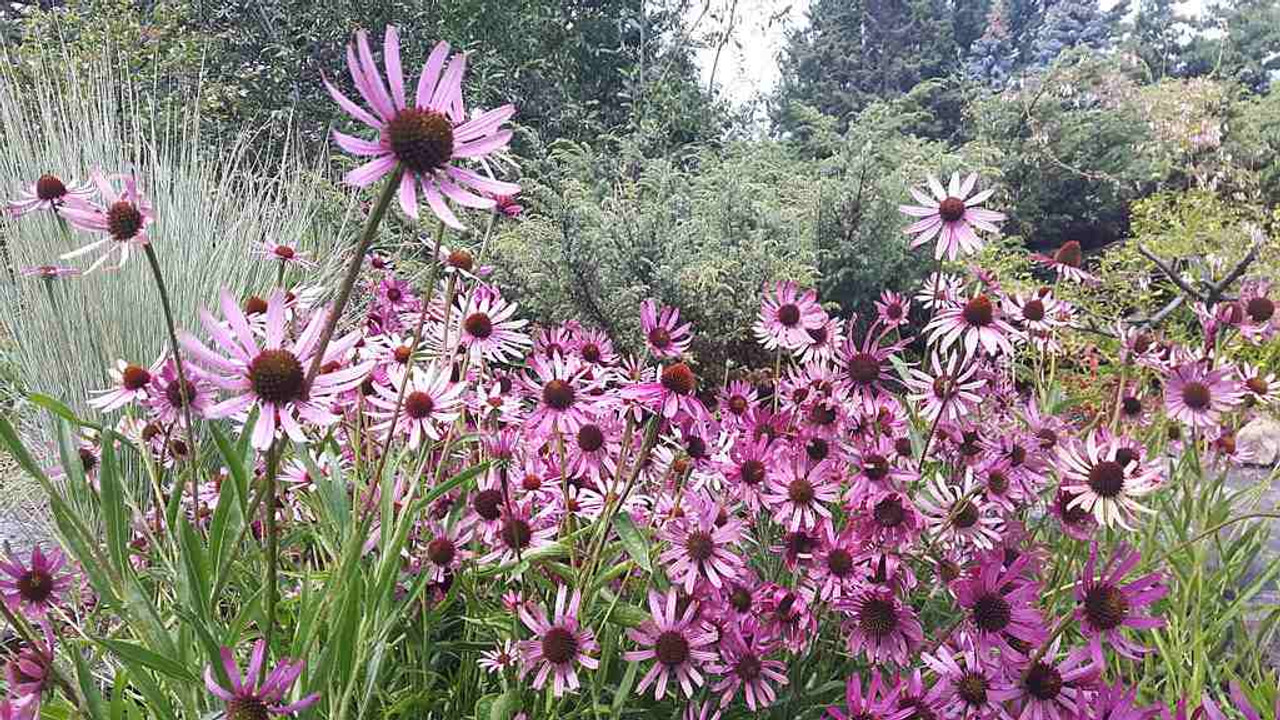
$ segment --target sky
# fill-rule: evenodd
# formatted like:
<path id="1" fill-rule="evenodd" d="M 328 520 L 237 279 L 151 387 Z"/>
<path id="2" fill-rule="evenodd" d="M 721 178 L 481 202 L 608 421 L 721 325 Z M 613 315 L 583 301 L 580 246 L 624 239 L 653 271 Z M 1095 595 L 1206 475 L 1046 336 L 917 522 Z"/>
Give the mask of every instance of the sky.
<path id="1" fill-rule="evenodd" d="M 725 46 L 718 63 L 715 63 L 715 48 L 701 48 L 697 54 L 704 85 L 709 81 L 712 65 L 716 66 L 715 80 L 722 93 L 735 103 L 743 103 L 758 93 L 767 94 L 777 85 L 779 73 L 776 58 L 785 45 L 786 31 L 805 24 L 809 0 L 738 0 L 733 42 Z M 703 17 L 698 27 L 698 34 L 724 28 L 727 24 L 727 9 L 733 0 L 710 0 L 712 12 Z M 1185 0 L 1175 4 L 1178 13 L 1198 16 L 1206 0 Z M 704 3 L 695 1 L 686 18 L 692 23 L 703 15 Z M 1111 7 L 1119 0 L 1100 0 L 1104 10 Z"/>

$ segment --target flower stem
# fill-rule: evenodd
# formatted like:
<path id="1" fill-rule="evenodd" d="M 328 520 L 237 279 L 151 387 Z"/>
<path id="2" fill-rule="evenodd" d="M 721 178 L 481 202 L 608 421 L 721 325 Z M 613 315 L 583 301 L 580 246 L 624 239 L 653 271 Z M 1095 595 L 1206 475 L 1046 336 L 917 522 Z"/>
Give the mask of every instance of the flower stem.
<path id="1" fill-rule="evenodd" d="M 316 350 L 306 377 L 306 385 L 309 386 L 323 364 L 324 355 L 344 309 L 349 300 L 366 254 L 379 226 L 400 183 L 404 170 L 402 166 L 397 166 L 385 184 L 373 210 L 367 221 L 355 251 L 350 261 L 337 297 L 324 326 L 316 347 Z"/>
<path id="2" fill-rule="evenodd" d="M 170 300 L 156 254 L 152 245 L 149 243 L 143 246 L 160 296 L 176 370 L 187 442 L 191 460 L 189 464 L 191 498 L 193 510 L 198 512 L 198 493 L 200 460 L 198 447 L 195 441 L 193 425 L 191 421 L 189 387 L 176 333 L 176 328 Z"/>
<path id="3" fill-rule="evenodd" d="M 277 478 L 280 456 L 280 441 L 275 441 L 268 450 L 265 485 L 264 522 L 264 531 L 267 543 L 267 552 L 265 614 L 266 618 L 263 635 L 269 653 L 274 629 L 277 597 L 279 545 L 276 523 Z M 263 681 L 267 670 L 265 663 L 263 667 Z"/>

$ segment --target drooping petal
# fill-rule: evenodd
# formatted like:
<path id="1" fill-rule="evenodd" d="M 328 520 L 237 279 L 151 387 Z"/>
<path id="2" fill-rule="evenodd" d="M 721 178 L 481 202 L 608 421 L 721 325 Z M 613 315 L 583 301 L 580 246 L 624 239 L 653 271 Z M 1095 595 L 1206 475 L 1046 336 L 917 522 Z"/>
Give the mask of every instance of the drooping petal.
<path id="1" fill-rule="evenodd" d="M 447 42 L 441 41 L 434 47 L 425 64 L 418 83 L 415 96 L 415 107 L 420 108 L 429 107 L 430 100 L 434 92 L 442 68 L 450 50 L 450 46 Z"/>
<path id="2" fill-rule="evenodd" d="M 358 187 L 366 187 L 380 179 L 395 167 L 397 160 L 394 155 L 388 154 L 377 158 L 348 172 L 344 177 L 344 183 Z"/>

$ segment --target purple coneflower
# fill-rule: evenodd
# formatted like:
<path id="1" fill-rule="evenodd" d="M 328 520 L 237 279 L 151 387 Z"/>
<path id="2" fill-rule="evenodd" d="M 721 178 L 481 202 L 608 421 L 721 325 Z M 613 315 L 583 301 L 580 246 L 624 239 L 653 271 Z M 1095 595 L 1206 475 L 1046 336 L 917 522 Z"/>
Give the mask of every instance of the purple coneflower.
<path id="1" fill-rule="evenodd" d="M 840 490 L 838 482 L 834 477 L 834 468 L 831 462 L 823 461 L 811 467 L 799 457 L 783 464 L 783 471 L 771 475 L 765 488 L 764 501 L 772 510 L 775 522 L 792 532 L 802 528 L 811 529 L 816 527 L 820 521 L 831 519 L 831 512 L 826 504 L 838 500 Z"/>
<path id="2" fill-rule="evenodd" d="M 482 651 L 481 656 L 477 663 L 481 668 L 492 674 L 501 674 L 507 669 L 517 666 L 519 658 L 518 644 L 509 639 L 489 650 Z"/>
<path id="3" fill-rule="evenodd" d="M 390 385 L 374 385 L 374 394 L 366 397 L 372 407 L 369 414 L 377 422 L 372 428 L 375 432 L 392 434 L 407 437 L 409 449 L 418 449 L 425 439 L 440 441 L 450 426 L 460 415 L 465 386 L 450 382 L 450 371 L 433 362 L 414 366 L 411 373 L 406 374 L 402 369 L 393 370 Z M 401 392 L 401 386 L 407 383 L 397 416 L 396 411 L 397 400 Z"/>
<path id="4" fill-rule="evenodd" d="M 1012 338 L 1017 334 L 1014 328 L 1005 320 L 997 304 L 987 294 L 978 294 L 959 305 L 940 309 L 926 327 L 930 342 L 937 344 L 938 350 L 945 351 L 958 341 L 962 340 L 966 356 L 975 356 L 979 348 L 993 356 L 1013 354 Z"/>
<path id="5" fill-rule="evenodd" d="M 568 434 L 575 433 L 580 426 L 589 420 L 592 402 L 591 391 L 594 385 L 586 379 L 580 361 L 575 357 L 555 353 L 549 358 L 542 355 L 532 355 L 529 364 L 532 373 L 525 374 L 521 379 L 526 391 L 535 401 L 536 407 L 525 419 L 526 428 L 548 438 L 556 431 Z"/>
<path id="6" fill-rule="evenodd" d="M 1019 720 L 1077 720 L 1092 703 L 1094 686 L 1100 673 L 1100 664 L 1093 663 L 1087 648 L 1078 648 L 1061 659 L 1055 659 L 1058 644 L 1056 641 L 1045 655 L 1033 663 L 1025 663 L 1014 667 L 1012 677 L 1016 678 L 1016 684 L 994 692 L 993 697 L 1011 703 Z"/>
<path id="7" fill-rule="evenodd" d="M 511 195 L 520 191 L 517 184 L 501 182 L 455 164 L 458 159 L 481 159 L 506 147 L 513 133 L 499 127 L 516 112 L 513 105 L 503 105 L 467 121 L 463 107 L 461 83 L 466 66 L 466 54 L 457 54 L 444 66 L 450 45 L 438 42 L 423 67 L 412 106 L 408 105 L 401 64 L 399 36 L 395 26 L 386 27 L 383 57 L 388 84 L 384 84 L 382 73 L 375 62 L 365 32 L 356 32 L 356 48 L 348 46 L 347 65 L 356 88 L 372 113 L 349 99 L 326 79 L 324 83 L 332 98 L 353 118 L 378 132 L 377 140 L 369 141 L 334 131 L 335 140 L 346 152 L 374 159 L 346 174 L 344 182 L 364 188 L 391 172 L 398 164 L 405 169 L 399 185 L 399 205 L 408 216 L 418 218 L 418 185 L 435 216 L 454 229 L 465 228 L 445 202 L 446 197 L 463 206 L 491 210 L 496 204 L 490 195 Z"/>
<path id="8" fill-rule="evenodd" d="M 961 182 L 960 173 L 954 173 L 946 189 L 933 174 L 928 176 L 928 189 L 932 192 L 933 198 L 923 189 L 913 187 L 908 189 L 919 205 L 900 205 L 899 210 L 904 214 L 921 219 L 906 228 L 905 233 L 913 236 L 910 247 L 914 249 L 937 237 L 935 258 L 953 260 L 960 254 L 970 255 L 981 249 L 983 242 L 973 228 L 993 233 L 1001 231 L 996 224 L 1006 219 L 1005 214 L 980 207 L 995 191 L 991 188 L 972 194 L 978 178 L 976 174 L 971 174 Z"/>
<path id="9" fill-rule="evenodd" d="M 897 328 L 909 323 L 910 299 L 900 293 L 886 289 L 874 303 L 879 321 L 883 326 Z"/>
<path id="10" fill-rule="evenodd" d="M 38 545 L 32 551 L 29 565 L 10 554 L 7 562 L 0 561 L 0 572 L 8 577 L 0 576 L 0 598 L 14 611 L 19 611 L 32 618 L 41 618 L 60 601 L 61 595 L 72 581 L 70 575 L 62 571 L 66 558 L 60 550 L 54 548 L 47 556 Z"/>
<path id="11" fill-rule="evenodd" d="M 292 715 L 306 709 L 318 701 L 320 693 L 314 693 L 290 704 L 283 704 L 285 696 L 301 674 L 305 666 L 303 661 L 283 658 L 259 685 L 259 679 L 266 657 L 266 640 L 258 640 L 254 646 L 246 673 L 242 676 L 230 648 L 224 646 L 220 649 L 222 664 L 230 685 L 229 690 L 218 683 L 212 664 L 206 667 L 204 675 L 206 689 L 225 703 L 225 713 L 227 720 L 261 720 L 272 715 Z"/>
<path id="12" fill-rule="evenodd" d="M 1226 366 L 1211 370 L 1203 362 L 1194 361 L 1174 367 L 1164 385 L 1165 407 L 1170 418 L 1194 428 L 1211 428 L 1219 423 L 1221 415 L 1230 411 L 1242 401 L 1243 393 L 1230 368 Z"/>
<path id="13" fill-rule="evenodd" d="M 60 212 L 74 226 L 85 231 L 106 234 L 104 238 L 62 255 L 61 259 L 72 259 L 96 250 L 105 244 L 108 248 L 85 272 L 92 272 L 108 260 L 113 252 L 119 251 L 120 256 L 115 268 L 120 269 L 128 259 L 134 246 L 142 247 L 150 243 L 146 228 L 154 220 L 154 213 L 150 203 L 138 188 L 136 178 L 130 175 L 123 176 L 124 193 L 117 193 L 108 178 L 100 173 L 94 173 L 92 177 L 106 206 L 105 209 L 94 206 L 64 206 Z"/>
<path id="14" fill-rule="evenodd" d="M 989 663 L 983 660 L 976 649 L 968 647 L 955 654 L 950 648 L 943 646 L 936 653 L 922 655 L 923 662 L 937 674 L 937 682 L 932 693 L 944 718 L 951 720 L 1014 720 L 1004 708 L 1000 695 L 1010 686 L 1000 672 Z"/>
<path id="15" fill-rule="evenodd" d="M 978 652 L 985 652 L 990 648 L 998 648 L 1005 652 L 1011 652 L 1010 639 L 1038 647 L 1047 637 L 1044 619 L 1034 605 L 1039 596 L 1040 586 L 1022 576 L 1023 569 L 1029 561 L 1028 556 L 1021 556 L 1007 567 L 995 559 L 987 559 L 969 572 L 968 576 L 954 581 L 950 585 L 959 605 L 967 611 L 966 626 L 972 635 Z"/>
<path id="16" fill-rule="evenodd" d="M 728 706 L 741 688 L 748 708 L 753 712 L 772 706 L 777 696 L 774 685 L 789 685 L 786 664 L 781 661 L 766 659 L 772 650 L 772 644 L 755 631 L 744 635 L 738 627 L 730 627 L 721 638 L 719 646 L 719 658 L 708 666 L 708 670 L 722 676 L 711 691 L 721 694 L 720 708 Z"/>
<path id="17" fill-rule="evenodd" d="M 982 396 L 976 392 L 986 384 L 986 379 L 979 374 L 979 363 L 967 360 L 958 353 L 953 353 L 944 361 L 936 351 L 930 359 L 932 374 L 916 368 L 911 368 L 906 383 L 911 392 L 908 398 L 922 405 L 919 412 L 926 420 L 933 422 L 939 419 L 958 420 L 969 415 L 982 401 Z"/>
<path id="18" fill-rule="evenodd" d="M 604 331 L 595 329 L 585 330 L 577 333 L 572 350 L 585 363 L 593 366 L 610 367 L 616 364 L 618 360 L 618 356 L 609 337 Z"/>
<path id="19" fill-rule="evenodd" d="M 1242 362 L 1237 372 L 1238 377 L 1244 389 L 1247 393 L 1244 397 L 1244 401 L 1266 405 L 1277 401 L 1280 397 L 1280 380 L 1274 372 L 1268 372 L 1263 368 L 1247 362 Z"/>
<path id="20" fill-rule="evenodd" d="M 88 401 L 89 405 L 103 412 L 110 412 L 132 403 L 144 403 L 149 396 L 153 374 L 159 370 L 159 360 L 149 368 L 130 364 L 122 359 L 118 359 L 115 367 L 108 371 L 109 376 L 116 386 L 110 389 L 101 391 Z"/>
<path id="21" fill-rule="evenodd" d="M 660 560 L 674 585 L 684 588 L 686 593 L 691 593 L 698 581 L 704 579 L 719 589 L 725 581 L 734 579 L 742 570 L 745 562 L 733 551 L 742 541 L 744 536 L 742 519 L 730 517 L 720 524 L 719 508 L 712 502 L 686 510 L 681 517 L 667 522 L 658 533 L 671 546 L 660 554 Z"/>
<path id="22" fill-rule="evenodd" d="M 176 364 L 172 357 L 163 356 L 158 370 L 152 372 L 150 391 L 146 403 L 154 419 L 165 424 L 177 422 L 185 425 L 184 400 L 193 417 L 203 417 L 215 400 L 216 388 L 200 371 L 189 363 L 184 365 L 185 387 L 179 380 Z"/>
<path id="23" fill-rule="evenodd" d="M 1074 495 L 1069 507 L 1079 507 L 1093 514 L 1099 524 L 1109 527 L 1114 523 L 1129 531 L 1136 512 L 1151 513 L 1155 512 L 1138 503 L 1138 499 L 1154 491 L 1163 481 L 1158 468 L 1145 462 L 1119 439 L 1109 438 L 1096 431 L 1088 436 L 1085 442 L 1058 446 L 1062 477 L 1061 491 Z"/>
<path id="24" fill-rule="evenodd" d="M 625 399 L 634 400 L 670 421 L 677 422 L 688 419 L 702 422 L 707 416 L 707 412 L 697 396 L 697 377 L 687 363 L 677 362 L 662 368 L 658 379 L 638 383 L 622 389 L 621 396 Z"/>
<path id="25" fill-rule="evenodd" d="M 495 288 L 485 285 L 474 288 L 464 303 L 460 303 L 458 315 L 460 326 L 460 345 L 468 350 L 474 363 L 482 359 L 493 362 L 507 362 L 519 359 L 532 343 L 528 335 L 520 330 L 529 323 L 524 319 L 513 318 L 518 308 L 515 303 L 508 303 Z"/>
<path id="26" fill-rule="evenodd" d="M 899 599 L 892 588 L 880 585 L 866 585 L 836 605 L 847 617 L 844 627 L 850 652 L 856 655 L 865 651 L 869 663 L 878 664 L 892 662 L 904 667 L 923 640 L 923 629 L 913 609 Z"/>
<path id="27" fill-rule="evenodd" d="M 846 530 L 838 535 L 830 524 L 823 524 L 812 563 L 808 567 L 808 581 L 812 584 L 816 597 L 823 602 L 838 600 L 848 595 L 858 584 L 860 577 L 856 563 L 860 539 Z"/>
<path id="28" fill-rule="evenodd" d="M 1053 270 L 1059 278 L 1082 283 L 1093 283 L 1097 281 L 1096 277 L 1082 269 L 1083 259 L 1081 244 L 1077 241 L 1072 240 L 1066 242 L 1056 250 L 1052 256 L 1036 253 L 1031 254 L 1032 259 L 1038 263 Z"/>
<path id="29" fill-rule="evenodd" d="M 524 605 L 519 610 L 520 619 L 536 638 L 520 643 L 522 658 L 522 675 L 527 675 L 537 668 L 532 687 L 540 690 L 552 675 L 553 696 L 560 697 L 567 691 L 575 691 L 579 686 L 576 664 L 591 669 L 598 669 L 598 660 L 590 655 L 599 649 L 591 629 L 580 626 L 578 617 L 581 594 L 575 589 L 570 599 L 566 585 L 559 585 L 553 615 L 550 620 L 541 606 Z"/>
<path id="30" fill-rule="evenodd" d="M 93 187 L 90 183 L 73 181 L 68 184 L 54 174 L 43 174 L 33 183 L 25 188 L 20 198 L 7 202 L 6 209 L 11 216 L 16 217 L 38 210 L 48 210 L 58 213 L 64 208 L 86 209 L 90 207 L 88 200 L 93 195 Z"/>
<path id="31" fill-rule="evenodd" d="M 462 562 L 471 558 L 473 554 L 468 548 L 472 534 L 473 527 L 457 521 L 447 528 L 439 521 L 432 520 L 427 523 L 422 537 L 425 542 L 422 560 L 420 564 L 421 569 L 428 574 L 431 581 L 437 583 L 445 582 L 460 566 Z"/>
<path id="32" fill-rule="evenodd" d="M 663 305 L 659 310 L 656 301 L 649 299 L 641 302 L 641 329 L 645 336 L 646 346 L 650 354 L 657 359 L 678 358 L 687 351 L 692 339 L 691 329 L 692 323 L 679 324 L 680 313 L 678 308 Z"/>
<path id="33" fill-rule="evenodd" d="M 26 277 L 34 277 L 43 280 L 49 281 L 64 277 L 72 277 L 81 275 L 82 271 L 77 268 L 67 266 L 47 265 L 33 266 L 21 268 L 20 274 Z"/>
<path id="34" fill-rule="evenodd" d="M 862 502 L 858 506 L 862 511 L 853 519 L 860 539 L 881 548 L 895 548 L 905 546 L 918 539 L 922 524 L 920 516 L 909 496 L 896 490 L 884 490 L 865 495 Z"/>
<path id="35" fill-rule="evenodd" d="M 1136 567 L 1141 558 L 1139 553 L 1123 543 L 1117 546 L 1099 574 L 1095 576 L 1098 547 L 1096 541 L 1091 545 L 1089 558 L 1074 591 L 1078 604 L 1074 614 L 1081 624 L 1081 632 L 1089 638 L 1095 657 L 1102 659 L 1101 645 L 1104 638 L 1120 655 L 1137 660 L 1145 651 L 1144 647 L 1127 639 L 1121 631 L 1125 627 L 1143 630 L 1165 626 L 1163 619 L 1144 614 L 1141 610 L 1164 597 L 1168 590 L 1159 571 L 1151 573 L 1124 584 L 1123 577 Z"/>
<path id="36" fill-rule="evenodd" d="M 246 317 L 225 288 L 220 295 L 226 326 L 201 309 L 201 321 L 208 333 L 226 355 L 215 353 L 188 332 L 181 335 L 182 344 L 196 362 L 210 371 L 209 381 L 233 393 L 232 397 L 209 408 L 206 415 L 215 418 L 233 416 L 245 420 L 254 406 L 260 410 L 250 438 L 254 448 L 267 450 L 281 429 L 295 442 L 307 441 L 299 420 L 326 427 L 337 422 L 340 417 L 333 412 L 333 401 L 336 396 L 361 384 L 372 366 L 371 362 L 340 369 L 334 368 L 359 341 L 359 331 L 353 332 L 330 343 L 325 350 L 320 373 L 308 385 L 305 373 L 316 351 L 321 328 L 326 322 L 328 311 L 315 313 L 299 336 L 295 340 L 286 339 L 285 298 L 280 290 L 273 293 L 268 304 L 266 330 L 263 346 L 259 347 Z"/>
<path id="37" fill-rule="evenodd" d="M 655 700 L 662 700 L 669 682 L 674 679 L 687 697 L 692 697 L 695 688 L 702 685 L 703 679 L 698 667 L 715 658 L 715 652 L 705 649 L 716 641 L 717 633 L 702 626 L 698 618 L 698 602 L 690 599 L 682 613 L 677 613 L 677 599 L 675 587 L 669 587 L 665 596 L 649 590 L 648 601 L 652 617 L 638 628 L 627 631 L 627 635 L 644 649 L 624 653 L 624 659 L 631 663 L 653 659 L 657 660 L 640 681 L 636 691 L 642 695 L 651 684 L 655 686 Z"/>
<path id="38" fill-rule="evenodd" d="M 801 293 L 795 283 L 788 281 L 775 283 L 771 290 L 766 288 L 757 321 L 754 326 L 755 335 L 766 349 L 772 350 L 780 348 L 791 350 L 802 348 L 811 340 L 807 331 L 820 329 L 827 323 L 827 315 L 818 303 L 816 291 L 810 290 Z"/>
<path id="39" fill-rule="evenodd" d="M 307 258 L 298 251 L 296 245 L 278 242 L 270 239 L 265 239 L 260 247 L 253 249 L 253 254 L 270 261 L 278 262 L 283 265 L 295 265 L 305 268 L 311 268 L 317 266 L 316 262 Z"/>

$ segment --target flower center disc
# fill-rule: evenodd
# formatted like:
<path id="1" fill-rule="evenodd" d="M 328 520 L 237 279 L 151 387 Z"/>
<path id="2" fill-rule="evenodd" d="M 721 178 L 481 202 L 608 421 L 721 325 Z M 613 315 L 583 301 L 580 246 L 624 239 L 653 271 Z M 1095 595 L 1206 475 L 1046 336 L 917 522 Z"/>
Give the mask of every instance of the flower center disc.
<path id="1" fill-rule="evenodd" d="M 570 662 L 576 655 L 578 648 L 578 641 L 574 634 L 564 627 L 557 626 L 548 629 L 541 641 L 542 654 L 550 663 L 558 665 Z"/>
<path id="2" fill-rule="evenodd" d="M 266 705 L 258 697 L 237 697 L 226 704 L 226 720 L 269 720 L 270 714 Z"/>
<path id="3" fill-rule="evenodd" d="M 464 328 L 468 334 L 478 339 L 483 340 L 488 338 L 492 335 L 493 329 L 491 318 L 486 314 L 482 312 L 478 312 L 472 314 L 465 319 L 464 324 Z"/>
<path id="4" fill-rule="evenodd" d="M 1007 627 L 1012 618 L 1012 610 L 1008 602 L 1002 597 L 996 594 L 988 593 L 978 598 L 973 607 L 972 612 L 974 621 L 979 629 L 988 632 L 998 632 Z"/>
<path id="5" fill-rule="evenodd" d="M 437 537 L 428 544 L 427 551 L 427 557 L 434 564 L 441 567 L 448 566 L 454 559 L 456 555 L 456 547 L 454 543 L 446 537 Z"/>
<path id="6" fill-rule="evenodd" d="M 883 528 L 895 528 L 905 521 L 905 510 L 898 498 L 894 496 L 883 499 L 876 504 L 873 513 L 874 520 Z"/>
<path id="7" fill-rule="evenodd" d="M 427 174 L 444 167 L 452 157 L 454 149 L 453 125 L 443 114 L 430 110 L 415 108 L 402 109 L 387 125 L 386 130 L 392 151 L 405 167 L 419 174 Z"/>
<path id="8" fill-rule="evenodd" d="M 853 559 L 851 554 L 846 550 L 842 548 L 834 548 L 827 554 L 827 566 L 829 571 L 837 577 L 843 578 L 849 575 L 853 568 Z"/>
<path id="9" fill-rule="evenodd" d="M 1103 460 L 1097 463 L 1090 471 L 1088 477 L 1088 484 L 1091 490 L 1100 497 L 1111 498 L 1118 496 L 1124 488 L 1125 476 L 1123 467 L 1119 462 Z"/>
<path id="10" fill-rule="evenodd" d="M 1045 701 L 1052 700 L 1058 696 L 1063 686 L 1063 678 L 1057 669 L 1042 662 L 1037 662 L 1027 673 L 1023 681 L 1023 686 L 1031 695 L 1040 700 Z"/>
<path id="11" fill-rule="evenodd" d="M 486 489 L 477 493 L 473 499 L 472 504 L 473 508 L 480 517 L 487 521 L 492 521 L 497 519 L 500 515 L 500 506 L 502 502 L 502 495 L 500 491 L 496 489 Z"/>
<path id="12" fill-rule="evenodd" d="M 67 192 L 65 185 L 58 177 L 51 174 L 44 174 L 37 180 L 36 187 L 36 193 L 38 198 L 43 201 L 49 201 L 62 198 Z"/>
<path id="13" fill-rule="evenodd" d="M 53 579 L 49 574 L 39 570 L 32 569 L 17 580 L 16 584 L 19 596 L 30 603 L 39 604 L 43 603 L 52 595 L 54 586 Z"/>
<path id="14" fill-rule="evenodd" d="M 1090 623 L 1102 630 L 1111 630 L 1121 625 L 1128 615 L 1129 607 L 1129 602 L 1122 590 L 1112 585 L 1106 584 L 1091 588 L 1086 594 L 1084 601 L 1085 614 Z"/>
<path id="15" fill-rule="evenodd" d="M 274 254 L 279 258 L 283 260 L 289 260 L 295 258 L 295 250 L 291 247 L 284 245 L 277 245 L 274 250 Z"/>
<path id="16" fill-rule="evenodd" d="M 710 534 L 702 531 L 698 531 L 689 533 L 685 541 L 685 546 L 690 558 L 698 562 L 706 561 L 712 557 L 714 549 L 714 544 Z"/>
<path id="17" fill-rule="evenodd" d="M 1028 321 L 1035 322 L 1042 321 L 1045 316 L 1045 310 L 1044 303 L 1038 299 L 1031 299 L 1022 308 L 1023 317 Z"/>
<path id="18" fill-rule="evenodd" d="M 1054 260 L 1058 263 L 1069 267 L 1076 268 L 1080 267 L 1083 259 L 1081 246 L 1079 242 L 1073 240 L 1063 244 L 1054 255 Z"/>
<path id="19" fill-rule="evenodd" d="M 173 406 L 180 409 L 196 398 L 197 390 L 195 384 L 189 380 L 185 381 L 185 387 L 181 380 L 175 379 L 166 386 L 165 391 L 165 395 L 168 402 Z M 183 401 L 184 388 L 185 390 L 186 402 Z"/>
<path id="20" fill-rule="evenodd" d="M 1257 323 L 1265 323 L 1273 317 L 1275 309 L 1275 304 L 1271 299 L 1264 297 L 1253 297 L 1247 302 L 1246 311 L 1251 320 Z"/>
<path id="21" fill-rule="evenodd" d="M 758 485 L 764 481 L 766 473 L 766 468 L 763 462 L 755 459 L 750 459 L 743 462 L 740 467 L 740 476 L 743 482 L 749 485 L 754 486 Z"/>
<path id="22" fill-rule="evenodd" d="M 577 440 L 579 448 L 585 452 L 594 452 L 600 449 L 605 444 L 605 438 L 601 429 L 596 424 L 584 424 L 579 429 L 577 435 Z"/>
<path id="23" fill-rule="evenodd" d="M 246 315 L 257 315 L 266 313 L 268 309 L 268 305 L 267 301 L 260 297 L 256 296 L 251 296 L 245 300 L 243 309 Z"/>
<path id="24" fill-rule="evenodd" d="M 687 640 L 681 633 L 673 631 L 667 631 L 660 634 L 655 644 L 655 653 L 659 662 L 668 666 L 679 666 L 689 658 L 689 644 Z"/>
<path id="25" fill-rule="evenodd" d="M 503 526 L 501 533 L 504 543 L 509 547 L 513 549 L 517 548 L 522 549 L 526 547 L 530 544 L 532 537 L 532 529 L 527 521 L 519 519 L 509 519 Z"/>
<path id="26" fill-rule="evenodd" d="M 897 627 L 897 613 L 893 605 L 890 601 L 877 597 L 872 597 L 863 602 L 860 609 L 858 621 L 859 627 L 868 634 L 878 638 L 885 637 Z"/>
<path id="27" fill-rule="evenodd" d="M 801 315 L 799 307 L 793 303 L 788 303 L 779 307 L 777 311 L 777 320 L 784 326 L 789 328 L 793 327 L 799 323 Z"/>
<path id="28" fill-rule="evenodd" d="M 118 241 L 125 241 L 134 238 L 141 229 L 143 224 L 143 216 L 135 205 L 127 201 L 122 200 L 111 205 L 107 211 L 107 228 L 110 235 Z"/>
<path id="29" fill-rule="evenodd" d="M 815 494 L 813 486 L 808 480 L 801 478 L 797 478 L 789 483 L 788 488 L 788 497 L 790 501 L 798 505 L 806 505 L 813 501 Z"/>
<path id="30" fill-rule="evenodd" d="M 962 311 L 962 315 L 966 323 L 972 326 L 983 327 L 991 324 L 994 319 L 994 308 L 990 299 L 984 295 L 978 295 L 967 302 Z"/>
<path id="31" fill-rule="evenodd" d="M 661 383 L 664 388 L 679 395 L 691 395 L 695 389 L 696 379 L 694 374 L 686 363 L 676 363 L 664 368 L 661 377 Z"/>
<path id="32" fill-rule="evenodd" d="M 958 509 L 954 511 L 952 521 L 953 526 L 959 529 L 966 529 L 974 526 L 977 522 L 979 518 L 979 513 L 977 507 L 971 502 L 966 499 Z"/>
<path id="33" fill-rule="evenodd" d="M 598 364 L 602 358 L 602 354 L 599 347 L 596 343 L 586 343 L 581 348 L 580 353 L 583 359 L 589 363 Z"/>
<path id="34" fill-rule="evenodd" d="M 568 382 L 560 379 L 553 379 L 544 385 L 542 393 L 543 402 L 548 406 L 557 410 L 565 410 L 574 404 L 575 390 Z"/>
<path id="35" fill-rule="evenodd" d="M 756 655 L 752 654 L 747 654 L 740 658 L 735 665 L 734 672 L 743 680 L 749 682 L 758 679 L 761 675 L 762 667 L 762 663 Z"/>
<path id="36" fill-rule="evenodd" d="M 1211 400 L 1211 393 L 1208 387 L 1202 383 L 1193 381 L 1188 383 L 1182 388 L 1181 396 L 1184 403 L 1190 408 L 1194 410 L 1203 410 L 1209 407 Z"/>
<path id="37" fill-rule="evenodd" d="M 860 385 L 867 385 L 876 381 L 880 377 L 881 366 L 880 362 L 873 354 L 861 352 L 850 357 L 847 364 L 847 374 L 851 381 Z"/>
<path id="38" fill-rule="evenodd" d="M 940 217 L 946 222 L 955 222 L 962 219 L 966 208 L 963 200 L 955 197 L 948 197 L 941 201 L 938 208 Z"/>
<path id="39" fill-rule="evenodd" d="M 976 673 L 970 673 L 965 674 L 956 685 L 957 693 L 963 701 L 971 705 L 977 706 L 985 704 L 987 700 L 987 683 L 984 677 Z"/>
<path id="40" fill-rule="evenodd" d="M 263 401 L 279 405 L 303 399 L 305 395 L 305 378 L 303 369 L 298 359 L 291 351 L 281 349 L 263 351 L 249 364 L 248 375 L 253 391 Z"/>
<path id="41" fill-rule="evenodd" d="M 429 417 L 434 410 L 434 401 L 429 394 L 421 391 L 415 391 L 410 393 L 405 399 L 404 404 L 406 414 L 412 419 L 419 420 Z"/>
<path id="42" fill-rule="evenodd" d="M 151 378 L 150 373 L 144 368 L 134 365 L 128 365 L 122 373 L 122 383 L 125 389 L 132 391 L 139 390 L 143 388 L 150 382 Z"/>

